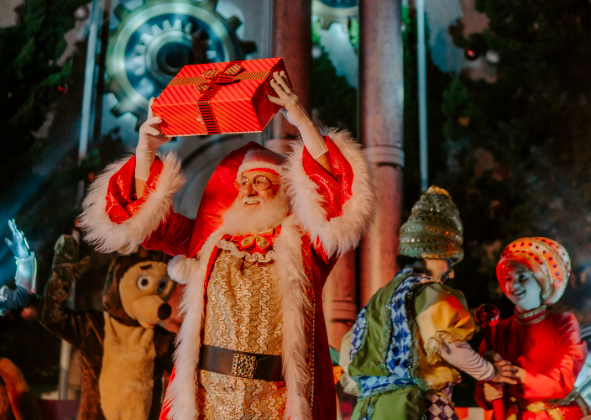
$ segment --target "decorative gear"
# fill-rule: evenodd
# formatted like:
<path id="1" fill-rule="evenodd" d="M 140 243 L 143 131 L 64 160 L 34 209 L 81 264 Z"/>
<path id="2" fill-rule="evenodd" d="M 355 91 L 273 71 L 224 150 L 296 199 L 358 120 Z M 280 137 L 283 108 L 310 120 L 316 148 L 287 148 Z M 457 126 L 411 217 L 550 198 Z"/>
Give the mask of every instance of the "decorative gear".
<path id="1" fill-rule="evenodd" d="M 350 20 L 358 18 L 358 4 L 357 0 L 314 0 L 312 6 L 313 14 L 317 16 L 321 19 L 321 28 L 326 30 L 334 23 L 338 23 L 344 26 L 342 27 L 348 31 Z"/>
<path id="2" fill-rule="evenodd" d="M 565 248 L 559 243 L 551 239 L 539 237 L 522 238 L 512 242 L 504 249 L 497 265 L 497 279 L 505 292 L 506 272 L 512 265 L 517 265 L 530 271 L 541 287 L 543 304 L 551 305 L 557 302 L 563 295 L 571 272 L 571 265 L 570 258 Z"/>
<path id="3" fill-rule="evenodd" d="M 463 238 L 463 227 L 459 215 L 459 211 L 447 191 L 432 185 L 413 207 L 409 218 L 400 229 L 400 244 L 399 248 L 400 254 L 415 258 L 424 258 L 441 259 L 452 258 L 456 264 L 463 259 L 464 253 L 462 248 Z"/>
<path id="4" fill-rule="evenodd" d="M 150 97 L 157 96 L 184 65 L 239 60 L 256 50 L 255 43 L 239 40 L 235 32 L 242 22 L 236 17 L 224 18 L 216 12 L 217 0 L 206 0 L 201 2 L 189 0 L 146 0 L 144 4 L 131 11 L 127 9 L 121 4 L 113 11 L 120 21 L 119 27 L 110 34 L 106 63 L 107 77 L 107 91 L 114 93 L 119 102 L 111 111 L 117 116 L 129 111 L 141 119 L 145 118 Z"/>

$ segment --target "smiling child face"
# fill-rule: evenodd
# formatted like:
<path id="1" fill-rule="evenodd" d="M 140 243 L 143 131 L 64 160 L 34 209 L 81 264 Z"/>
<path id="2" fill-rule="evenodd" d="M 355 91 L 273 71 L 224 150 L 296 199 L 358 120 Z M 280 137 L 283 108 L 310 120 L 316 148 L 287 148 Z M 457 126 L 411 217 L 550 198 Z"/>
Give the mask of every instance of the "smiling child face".
<path id="1" fill-rule="evenodd" d="M 509 300 L 519 308 L 522 312 L 531 310 L 541 306 L 541 287 L 530 271 L 520 266 L 511 265 L 505 273 L 505 294 Z"/>

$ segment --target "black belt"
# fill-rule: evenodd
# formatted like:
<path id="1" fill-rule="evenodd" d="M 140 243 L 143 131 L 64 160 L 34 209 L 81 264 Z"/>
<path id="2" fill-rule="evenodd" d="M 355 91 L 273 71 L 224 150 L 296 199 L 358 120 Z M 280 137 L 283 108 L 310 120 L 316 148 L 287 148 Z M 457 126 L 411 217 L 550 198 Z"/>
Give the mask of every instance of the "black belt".
<path id="1" fill-rule="evenodd" d="M 200 359 L 198 367 L 203 370 L 239 377 L 253 379 L 258 379 L 266 381 L 283 381 L 281 356 L 277 355 L 268 355 L 248 353 L 207 345 L 202 345 Z"/>

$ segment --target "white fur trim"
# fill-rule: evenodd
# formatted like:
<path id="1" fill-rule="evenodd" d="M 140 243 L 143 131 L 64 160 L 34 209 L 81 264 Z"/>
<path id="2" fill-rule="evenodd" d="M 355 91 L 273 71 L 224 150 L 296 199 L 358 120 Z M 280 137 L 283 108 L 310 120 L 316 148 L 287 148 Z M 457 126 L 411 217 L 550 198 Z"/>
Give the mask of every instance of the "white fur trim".
<path id="1" fill-rule="evenodd" d="M 208 261 L 216 245 L 223 236 L 218 230 L 210 236 L 203 246 L 196 259 L 190 259 L 183 256 L 174 257 L 168 272 L 175 281 L 187 284 L 184 290 L 181 305 L 181 313 L 184 317 L 176 341 L 177 346 L 174 356 L 176 371 L 175 376 L 168 389 L 167 397 L 171 402 L 171 420 L 194 420 L 198 414 L 197 407 L 195 403 L 196 394 L 195 379 L 195 373 L 199 359 L 204 310 L 204 287 Z"/>
<path id="2" fill-rule="evenodd" d="M 194 277 L 199 267 L 199 261 L 195 258 L 187 258 L 183 255 L 178 255 L 169 262 L 168 267 L 168 273 L 173 280 L 181 284 L 185 284 L 189 283 L 190 279 Z"/>
<path id="3" fill-rule="evenodd" d="M 324 135 L 328 135 L 352 167 L 354 177 L 352 187 L 352 196 L 343 206 L 341 216 L 326 220 L 326 211 L 322 205 L 324 199 L 317 191 L 317 186 L 305 173 L 302 163 L 302 156 L 304 146 L 302 142 L 294 142 L 293 151 L 290 155 L 284 178 L 294 213 L 298 218 L 303 226 L 310 234 L 314 243 L 318 238 L 328 256 L 341 255 L 345 252 L 356 247 L 363 234 L 369 226 L 373 217 L 376 202 L 375 187 L 370 165 L 363 153 L 359 144 L 355 142 L 348 132 L 331 129 L 325 131 Z"/>
<path id="4" fill-rule="evenodd" d="M 281 175 L 283 172 L 282 164 L 286 161 L 286 156 L 272 151 L 269 149 L 255 149 L 247 152 L 236 174 L 240 176 L 243 172 L 257 168 L 271 169 Z"/>
<path id="5" fill-rule="evenodd" d="M 90 243 L 95 245 L 100 252 L 110 252 L 119 250 L 123 253 L 129 253 L 133 251 L 134 247 L 144 241 L 167 217 L 172 207 L 172 196 L 185 184 L 185 179 L 181 172 L 179 159 L 172 153 L 163 157 L 163 168 L 155 187 L 136 214 L 120 224 L 113 223 L 106 212 L 106 199 L 109 181 L 130 158 L 125 158 L 108 166 L 105 170 L 90 186 L 89 191 L 83 203 L 83 212 L 80 217 L 82 229 L 86 232 L 85 239 Z"/>
<path id="6" fill-rule="evenodd" d="M 283 332 L 282 354 L 284 376 L 288 390 L 285 418 L 301 420 L 312 420 L 312 415 L 307 396 L 309 384 L 309 376 L 306 357 L 308 339 L 305 334 L 306 313 L 313 308 L 305 295 L 309 282 L 304 271 L 301 250 L 302 243 L 300 230 L 294 216 L 289 216 L 282 224 L 281 233 L 274 243 L 282 298 Z M 227 232 L 223 226 L 209 237 L 196 259 L 189 259 L 183 256 L 176 257 L 169 265 L 169 273 L 174 280 L 186 284 L 181 306 L 184 316 L 184 320 L 177 338 L 177 348 L 175 355 L 176 374 L 168 389 L 167 397 L 171 402 L 171 420 L 195 419 L 198 414 L 195 398 L 195 373 L 199 358 L 204 310 L 204 286 L 208 262 L 216 245 Z"/>
<path id="7" fill-rule="evenodd" d="M 311 386 L 306 357 L 308 342 L 313 337 L 306 337 L 306 313 L 310 313 L 313 308 L 306 296 L 306 290 L 310 283 L 305 274 L 301 251 L 302 243 L 301 234 L 294 216 L 288 216 L 281 227 L 281 233 L 274 242 L 274 249 L 276 253 L 276 266 L 279 274 L 282 305 L 283 329 L 282 358 L 284 379 L 287 387 L 287 397 L 285 419 L 312 420 L 311 408 L 307 399 L 308 389 Z"/>

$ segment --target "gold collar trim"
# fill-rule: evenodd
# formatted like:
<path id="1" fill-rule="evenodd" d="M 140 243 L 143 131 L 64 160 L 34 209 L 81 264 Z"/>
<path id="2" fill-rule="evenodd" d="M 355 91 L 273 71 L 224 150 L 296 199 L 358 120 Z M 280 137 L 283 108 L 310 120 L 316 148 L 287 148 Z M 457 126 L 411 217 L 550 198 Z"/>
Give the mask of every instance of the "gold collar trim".
<path id="1" fill-rule="evenodd" d="M 520 325 L 529 325 L 537 323 L 541 321 L 547 317 L 550 313 L 546 305 L 542 305 L 539 307 L 524 313 L 519 313 L 515 307 L 516 322 Z"/>

